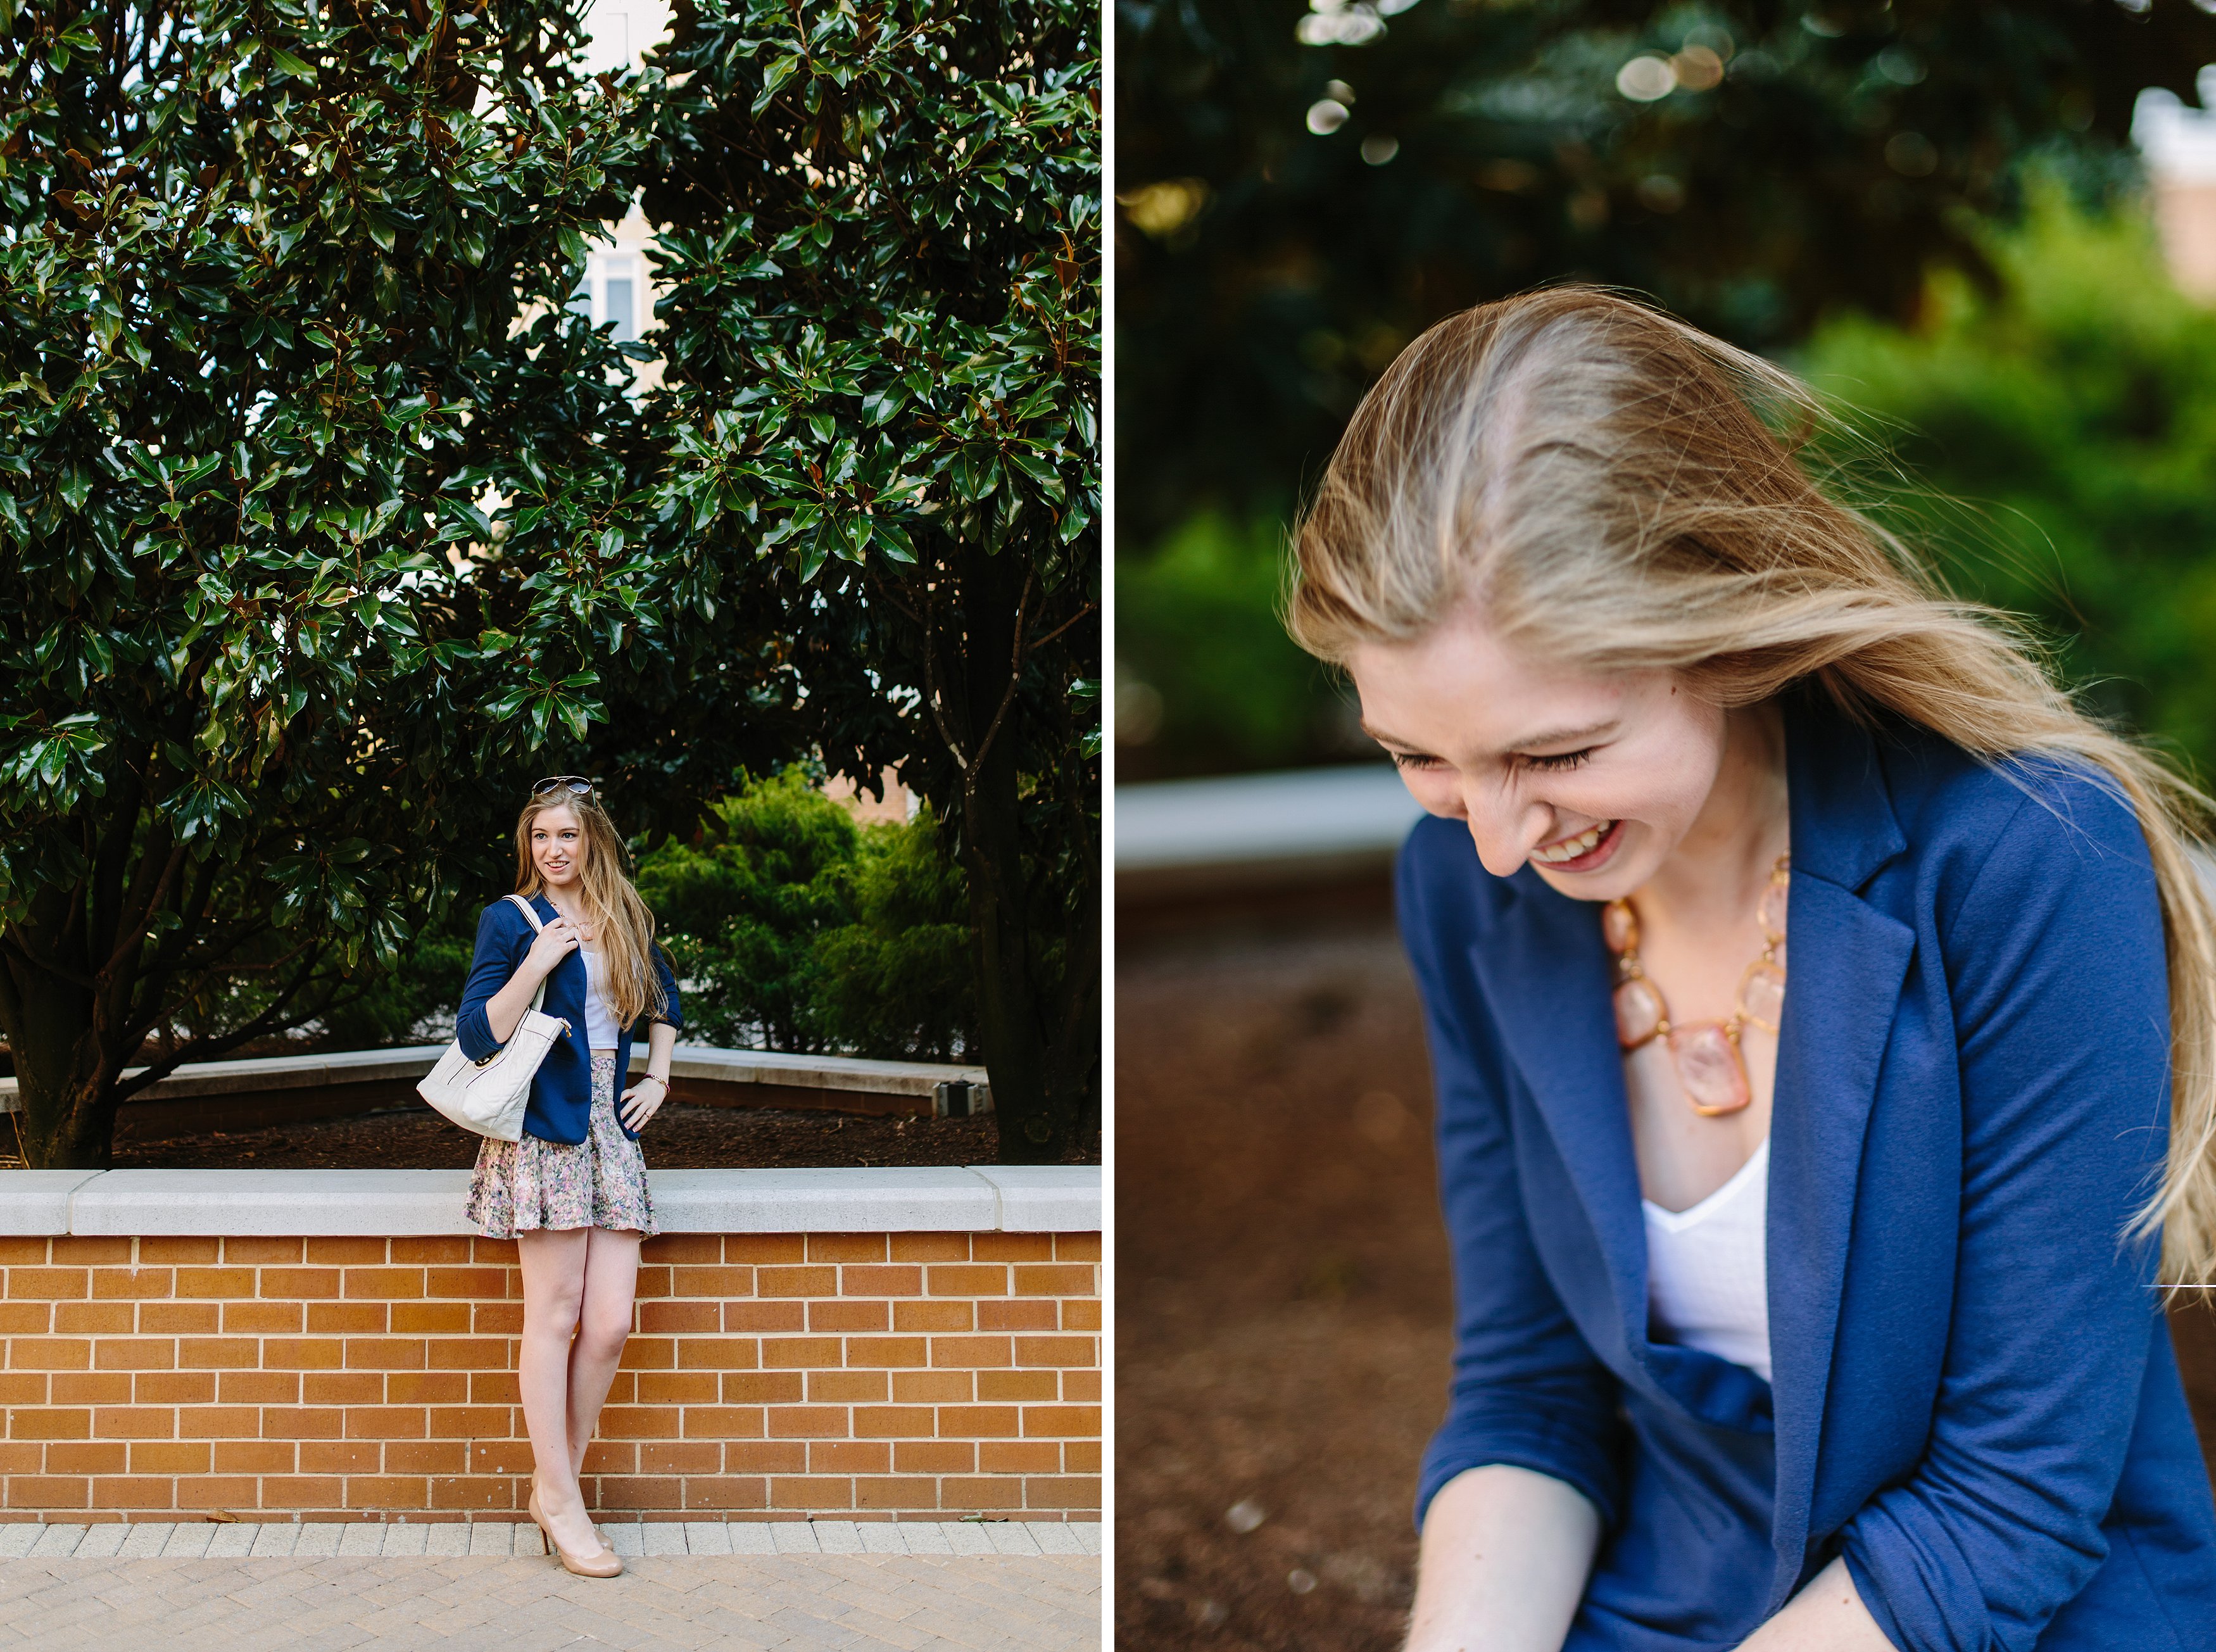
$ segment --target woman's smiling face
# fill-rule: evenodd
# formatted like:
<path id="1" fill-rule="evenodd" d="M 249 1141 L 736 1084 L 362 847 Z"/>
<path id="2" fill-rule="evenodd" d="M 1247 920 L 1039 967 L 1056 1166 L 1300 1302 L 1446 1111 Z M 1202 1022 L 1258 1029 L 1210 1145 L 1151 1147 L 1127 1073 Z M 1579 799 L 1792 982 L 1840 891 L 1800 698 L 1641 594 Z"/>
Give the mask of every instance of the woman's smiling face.
<path id="1" fill-rule="evenodd" d="M 531 847 L 534 864 L 544 882 L 551 886 L 566 886 L 579 878 L 588 849 L 582 824 L 575 811 L 566 804 L 541 811 L 531 821 Z"/>
<path id="2" fill-rule="evenodd" d="M 1648 881 L 1684 837 L 1707 802 L 1724 759 L 1726 713 L 1688 693 L 1673 674 L 1658 671 L 1601 674 L 1554 664 L 1506 645 L 1466 602 L 1444 622 L 1413 642 L 1363 644 L 1349 661 L 1367 730 L 1394 756 L 1410 791 L 1431 814 L 1465 820 L 1486 870 L 1505 878 L 1529 861 L 1548 885 L 1574 898 L 1604 901 L 1628 895 Z"/>

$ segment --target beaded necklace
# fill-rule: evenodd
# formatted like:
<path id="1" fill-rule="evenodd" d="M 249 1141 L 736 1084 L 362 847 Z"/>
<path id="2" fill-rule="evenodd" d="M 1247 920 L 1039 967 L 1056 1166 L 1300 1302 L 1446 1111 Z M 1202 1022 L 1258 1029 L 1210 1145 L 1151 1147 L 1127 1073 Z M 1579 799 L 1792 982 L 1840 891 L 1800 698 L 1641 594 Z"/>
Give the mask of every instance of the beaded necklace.
<path id="1" fill-rule="evenodd" d="M 1665 1041 L 1688 1099 L 1696 1113 L 1714 1117 L 1747 1106 L 1752 1096 L 1739 1040 L 1747 1023 L 1776 1034 L 1782 1014 L 1785 983 L 1785 925 L 1789 885 L 1789 854 L 1779 857 L 1757 905 L 1757 916 L 1765 939 L 1762 952 L 1742 975 L 1733 1014 L 1725 1020 L 1672 1025 L 1660 990 L 1645 973 L 1639 958 L 1639 922 L 1628 897 L 1607 903 L 1602 915 L 1604 939 L 1618 962 L 1613 1002 L 1620 1047 L 1628 1052 L 1659 1037 Z"/>

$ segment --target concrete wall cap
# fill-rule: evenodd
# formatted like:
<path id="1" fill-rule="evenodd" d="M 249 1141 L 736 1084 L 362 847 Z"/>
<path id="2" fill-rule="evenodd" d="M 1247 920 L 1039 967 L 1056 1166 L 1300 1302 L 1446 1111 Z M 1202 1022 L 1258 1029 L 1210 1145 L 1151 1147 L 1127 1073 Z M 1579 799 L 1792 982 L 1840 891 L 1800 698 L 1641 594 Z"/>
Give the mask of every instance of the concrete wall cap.
<path id="1" fill-rule="evenodd" d="M 0 1235 L 409 1236 L 472 1233 L 463 1215 L 471 1173 L 460 1170 L 273 1169 L 246 1170 L 0 1171 Z M 664 1232 L 1099 1231 L 1102 1218 L 1100 1167 L 982 1167 L 650 1170 L 649 1174 L 657 1219 Z"/>

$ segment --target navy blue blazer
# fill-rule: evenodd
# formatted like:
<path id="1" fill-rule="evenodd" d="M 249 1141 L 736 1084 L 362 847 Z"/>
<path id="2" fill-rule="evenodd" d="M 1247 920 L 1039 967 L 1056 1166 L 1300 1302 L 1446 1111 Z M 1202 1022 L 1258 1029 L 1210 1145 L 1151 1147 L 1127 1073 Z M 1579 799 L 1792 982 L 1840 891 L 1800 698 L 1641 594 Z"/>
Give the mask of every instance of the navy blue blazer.
<path id="1" fill-rule="evenodd" d="M 534 1076 L 523 1126 L 526 1134 L 558 1143 L 581 1143 L 587 1137 L 591 1104 L 589 1051 L 586 1045 L 588 974 L 582 952 L 573 949 L 548 976 L 543 1012 L 569 1020 L 572 1032 L 554 1040 Z M 457 1025 L 457 1039 L 470 1059 L 483 1060 L 504 1042 L 492 1036 L 484 1004 L 512 979 L 537 936 L 514 903 L 504 898 L 489 905 L 482 915 Z M 677 1028 L 683 1026 L 679 995 L 666 959 L 658 946 L 653 952 L 667 1006 L 659 1019 Z M 618 1037 L 616 1089 L 619 1096 L 626 1083 L 633 1028 L 624 1027 Z M 543 893 L 531 898 L 542 923 L 552 922 L 559 914 Z M 625 1135 L 636 1140 L 637 1132 L 625 1127 Z"/>
<path id="2" fill-rule="evenodd" d="M 1734 1647 L 1837 1554 L 1885 1634 L 1906 1652 L 2205 1652 L 2216 1646 L 2216 1511 L 2156 1292 L 2154 1246 L 2123 1247 L 2119 1235 L 2158 1176 L 2167 1140 L 2168 1019 L 2164 942 L 2145 836 L 2117 794 L 2081 768 L 2023 760 L 1999 773 L 1920 730 L 1866 731 L 1809 695 L 1789 695 L 1787 715 L 1791 846 L 1788 971 L 1770 1143 L 1767 1288 L 1774 1384 L 1708 1353 L 1649 1341 L 1644 1227 L 1597 906 L 1556 894 L 1527 866 L 1505 880 L 1485 874 L 1461 823 L 1427 818 L 1410 835 L 1398 869 L 1400 927 L 1424 996 L 1437 1082 L 1441 1188 L 1456 1275 L 1456 1338 L 1449 1412 L 1423 1458 L 1416 1514 L 1453 1475 L 1485 1464 L 1515 1464 L 1567 1482 L 1600 1510 L 1605 1535 L 1567 1649 L 1640 1652 Z"/>

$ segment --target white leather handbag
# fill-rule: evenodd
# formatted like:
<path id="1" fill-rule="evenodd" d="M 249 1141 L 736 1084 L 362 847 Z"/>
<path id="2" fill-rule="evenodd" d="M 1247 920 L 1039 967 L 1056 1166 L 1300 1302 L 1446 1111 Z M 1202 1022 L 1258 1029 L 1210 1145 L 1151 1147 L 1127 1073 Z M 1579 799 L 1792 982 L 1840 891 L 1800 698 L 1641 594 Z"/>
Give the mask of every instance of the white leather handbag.
<path id="1" fill-rule="evenodd" d="M 546 985 L 543 977 L 531 1003 L 508 1042 L 480 1061 L 472 1061 L 456 1041 L 416 1088 L 425 1101 L 463 1129 L 500 1141 L 520 1140 L 532 1078 L 555 1039 L 570 1031 L 567 1020 L 541 1013 Z M 544 928 L 530 903 L 518 894 L 506 897 L 522 910 L 535 933 Z"/>

